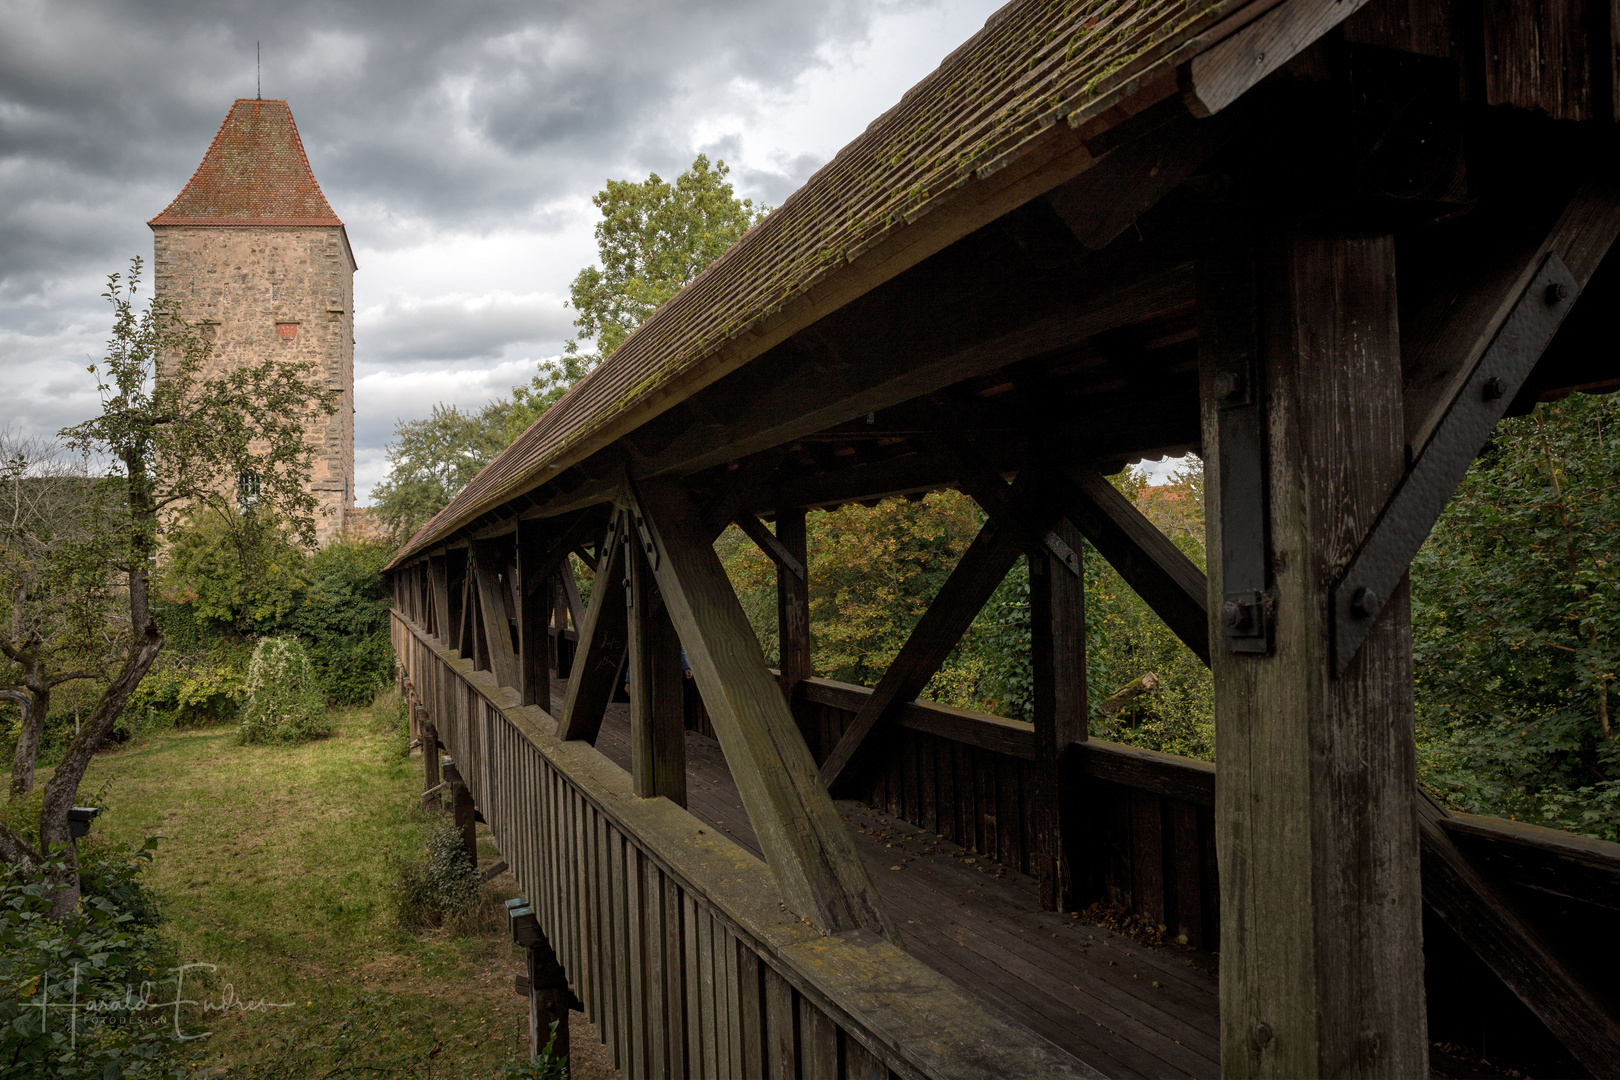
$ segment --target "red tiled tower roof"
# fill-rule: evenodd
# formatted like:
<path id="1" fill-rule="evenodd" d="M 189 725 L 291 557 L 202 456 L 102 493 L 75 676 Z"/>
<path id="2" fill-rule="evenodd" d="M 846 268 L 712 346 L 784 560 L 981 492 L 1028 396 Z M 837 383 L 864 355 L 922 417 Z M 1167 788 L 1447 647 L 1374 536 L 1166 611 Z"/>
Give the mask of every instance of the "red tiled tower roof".
<path id="1" fill-rule="evenodd" d="M 236 99 L 203 159 L 184 189 L 164 211 L 149 221 L 149 225 L 249 226 L 253 225 L 342 226 L 314 178 L 289 108 L 285 100 Z"/>

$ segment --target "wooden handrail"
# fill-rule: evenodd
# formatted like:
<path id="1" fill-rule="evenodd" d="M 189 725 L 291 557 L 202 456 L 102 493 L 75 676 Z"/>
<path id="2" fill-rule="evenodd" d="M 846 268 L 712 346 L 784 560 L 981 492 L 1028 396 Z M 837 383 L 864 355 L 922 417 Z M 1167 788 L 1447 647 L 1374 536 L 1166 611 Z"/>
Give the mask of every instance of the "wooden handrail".
<path id="1" fill-rule="evenodd" d="M 1215 766 L 1210 762 L 1095 739 L 1073 744 L 1081 749 L 1082 768 L 1088 776 L 1209 807 L 1214 805 Z M 1035 760 L 1035 741 L 1033 724 L 925 701 L 915 701 L 899 707 L 894 720 L 899 726 L 1024 760 Z M 800 682 L 798 692 L 804 700 L 854 713 L 872 692 L 870 688 L 832 680 L 814 679 Z"/>

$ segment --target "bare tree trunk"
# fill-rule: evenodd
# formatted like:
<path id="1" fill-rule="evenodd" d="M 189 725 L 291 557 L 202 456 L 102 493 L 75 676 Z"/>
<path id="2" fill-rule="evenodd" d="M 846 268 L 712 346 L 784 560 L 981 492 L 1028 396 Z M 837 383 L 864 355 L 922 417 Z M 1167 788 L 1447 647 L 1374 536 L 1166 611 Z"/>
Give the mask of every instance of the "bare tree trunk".
<path id="1" fill-rule="evenodd" d="M 52 901 L 51 918 L 63 919 L 75 909 L 80 899 L 80 886 L 69 816 L 80 783 L 96 750 L 101 746 L 129 698 L 156 659 L 164 639 L 148 608 L 145 568 L 129 573 L 132 623 L 138 630 L 124 667 L 105 689 L 94 710 L 45 787 L 41 821 L 41 851 L 49 857 L 55 851 L 66 859 L 66 869 L 52 877 L 58 886 Z"/>
<path id="2" fill-rule="evenodd" d="M 12 691 L 0 692 L 2 696 L 17 702 L 22 712 L 21 729 L 14 753 L 12 768 L 11 793 L 14 798 L 25 796 L 33 790 L 36 763 L 44 725 L 49 714 L 52 689 L 48 686 L 30 686 L 28 694 Z"/>

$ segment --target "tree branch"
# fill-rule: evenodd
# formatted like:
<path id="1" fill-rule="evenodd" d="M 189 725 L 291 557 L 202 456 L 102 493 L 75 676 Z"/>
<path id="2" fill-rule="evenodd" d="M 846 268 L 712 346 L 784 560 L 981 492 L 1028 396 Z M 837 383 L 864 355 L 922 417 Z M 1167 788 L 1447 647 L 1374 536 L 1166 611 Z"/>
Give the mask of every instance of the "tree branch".
<path id="1" fill-rule="evenodd" d="M 36 850 L 21 836 L 4 823 L 0 823 L 0 860 L 12 866 L 38 865 L 45 861 L 44 856 Z"/>

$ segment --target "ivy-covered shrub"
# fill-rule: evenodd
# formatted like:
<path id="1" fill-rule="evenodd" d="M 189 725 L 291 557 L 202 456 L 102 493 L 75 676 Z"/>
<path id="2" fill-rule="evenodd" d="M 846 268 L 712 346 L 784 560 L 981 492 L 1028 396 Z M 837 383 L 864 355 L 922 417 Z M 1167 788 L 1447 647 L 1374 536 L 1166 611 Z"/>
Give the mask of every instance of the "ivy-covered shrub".
<path id="1" fill-rule="evenodd" d="M 406 929 L 417 930 L 443 925 L 447 921 L 469 914 L 477 903 L 483 883 L 476 864 L 464 849 L 461 831 L 451 823 L 442 820 L 431 827 L 422 852 L 390 857 L 391 897 L 397 923 Z"/>
<path id="2" fill-rule="evenodd" d="M 371 701 L 376 693 L 393 679 L 393 657 L 388 634 L 388 610 L 392 600 L 380 571 L 393 555 L 393 546 L 378 541 L 336 539 L 310 558 L 307 589 L 298 605 L 281 624 L 285 632 L 295 633 L 306 644 L 327 700 L 336 705 L 362 705 Z"/>
<path id="3" fill-rule="evenodd" d="M 239 730 L 242 743 L 297 743 L 323 737 L 329 733 L 324 696 L 309 658 L 302 644 L 296 638 L 264 638 L 256 645 L 249 668 Z"/>

